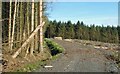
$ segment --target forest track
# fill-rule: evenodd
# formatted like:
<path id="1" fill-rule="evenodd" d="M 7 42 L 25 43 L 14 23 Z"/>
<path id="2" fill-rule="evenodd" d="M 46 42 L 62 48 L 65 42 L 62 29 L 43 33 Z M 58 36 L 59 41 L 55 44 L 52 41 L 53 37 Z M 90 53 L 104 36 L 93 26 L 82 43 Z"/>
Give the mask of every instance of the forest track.
<path id="1" fill-rule="evenodd" d="M 63 53 L 62 54 L 57 60 L 53 61 L 52 61 L 48 64 L 46 65 L 50 65 L 54 67 L 50 68 L 46 68 L 38 69 L 37 72 L 112 72 L 110 71 L 114 72 L 118 72 L 118 70 L 115 65 L 114 63 L 110 63 L 113 61 L 108 60 L 103 53 L 104 52 L 99 51 L 100 49 L 98 50 L 93 47 L 95 46 L 89 45 L 85 45 L 78 42 L 72 42 L 61 40 L 52 40 L 56 42 L 64 48 L 65 48 L 65 52 Z"/>

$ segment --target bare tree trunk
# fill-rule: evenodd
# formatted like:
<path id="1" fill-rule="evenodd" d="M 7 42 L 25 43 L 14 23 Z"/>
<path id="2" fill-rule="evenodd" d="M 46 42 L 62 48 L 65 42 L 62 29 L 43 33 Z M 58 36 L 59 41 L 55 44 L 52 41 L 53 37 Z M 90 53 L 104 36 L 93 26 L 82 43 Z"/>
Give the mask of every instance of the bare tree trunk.
<path id="1" fill-rule="evenodd" d="M 11 47 L 11 16 L 12 10 L 11 12 L 12 8 L 12 0 L 10 0 L 10 4 L 9 15 L 9 47 Z"/>
<path id="2" fill-rule="evenodd" d="M 27 2 L 27 14 L 26 12 L 27 20 L 27 31 L 28 35 L 27 33 L 27 39 L 29 37 L 30 33 L 30 25 L 29 21 L 30 23 L 29 18 L 29 5 L 30 7 L 29 2 Z M 29 52 L 30 44 L 28 44 L 26 52 L 25 57 L 26 58 Z"/>
<path id="3" fill-rule="evenodd" d="M 23 41 L 25 41 L 26 37 L 26 27 L 27 29 L 26 24 L 24 20 L 24 22 L 23 33 Z M 25 21 L 25 17 L 24 15 L 24 19 Z"/>
<path id="4" fill-rule="evenodd" d="M 20 47 L 23 41 L 23 32 L 24 20 L 24 15 L 23 8 L 24 10 L 23 6 L 23 2 L 20 2 L 20 19 L 19 17 L 20 21 L 20 38 L 19 36 L 20 40 L 19 45 Z"/>
<path id="5" fill-rule="evenodd" d="M 30 17 L 29 13 L 29 9 L 30 3 L 28 1 L 27 6 L 27 16 L 26 14 L 27 18 L 27 26 L 28 38 L 30 34 L 30 23 L 29 19 L 30 21 L 29 15 Z"/>
<path id="6" fill-rule="evenodd" d="M 17 4 L 17 0 L 15 0 L 15 6 L 13 18 L 13 22 L 12 33 L 11 44 L 12 42 L 11 46 L 11 50 L 12 50 L 13 44 L 14 34 L 15 30 L 14 32 L 15 28 L 15 22 L 16 14 Z"/>
<path id="7" fill-rule="evenodd" d="M 31 33 L 34 29 L 34 0 L 32 0 L 32 12 L 31 25 L 32 25 L 31 28 Z M 33 39 L 31 40 L 33 40 L 31 44 L 30 54 L 33 55 L 34 43 L 34 36 Z"/>
<path id="8" fill-rule="evenodd" d="M 2 55 L 1 57 L 2 53 L 2 21 L 0 21 L 0 60 L 2 60 Z M 2 1 L 0 1 L 0 20 L 2 20 Z M 3 67 L 1 62 L 0 67 L 0 72 L 4 71 L 2 69 Z"/>
<path id="9" fill-rule="evenodd" d="M 23 17 L 24 15 L 23 20 L 24 18 L 23 27 L 23 41 L 24 41 L 28 38 L 26 37 L 27 35 L 27 31 L 26 33 L 27 29 L 27 25 L 26 16 L 27 18 L 26 13 L 26 8 L 24 8 L 23 11 L 24 14 Z M 27 2 L 25 2 L 24 4 L 23 2 L 23 7 L 27 7 L 27 3 L 26 5 Z M 27 49 L 27 46 L 25 46 L 24 49 Z M 23 54 L 26 53 L 25 50 Z"/>
<path id="10" fill-rule="evenodd" d="M 43 52 L 43 29 L 42 31 L 43 27 L 44 26 L 40 27 L 40 51 Z M 43 22 L 42 17 L 42 13 L 43 15 L 42 10 L 42 2 L 44 1 L 40 0 L 40 8 L 39 6 L 40 10 L 40 23 L 41 23 Z M 40 25 L 41 25 L 42 24 L 40 24 Z"/>
<path id="11" fill-rule="evenodd" d="M 20 25 L 19 21 L 20 23 L 19 14 L 19 3 L 18 1 L 17 12 L 17 16 L 16 14 L 17 18 L 16 17 L 17 21 L 16 19 L 17 23 L 17 32 L 16 35 L 17 33 L 16 40 L 19 41 L 19 31 Z M 16 46 L 19 47 L 19 45 L 20 44 L 16 43 Z"/>
<path id="12" fill-rule="evenodd" d="M 38 3 L 36 3 L 35 6 L 36 9 L 34 10 L 36 10 L 35 15 L 35 29 L 38 25 Z M 38 33 L 35 35 L 35 49 L 38 50 Z M 40 51 L 38 51 L 38 52 L 39 52 Z"/>
<path id="13" fill-rule="evenodd" d="M 29 37 L 22 45 L 12 56 L 12 58 L 16 58 L 18 56 L 22 49 L 24 47 L 31 41 L 34 36 L 38 31 L 40 28 L 41 27 L 43 26 L 45 22 L 42 22 L 44 23 L 40 23 L 42 24 L 38 26 L 37 27 Z"/>

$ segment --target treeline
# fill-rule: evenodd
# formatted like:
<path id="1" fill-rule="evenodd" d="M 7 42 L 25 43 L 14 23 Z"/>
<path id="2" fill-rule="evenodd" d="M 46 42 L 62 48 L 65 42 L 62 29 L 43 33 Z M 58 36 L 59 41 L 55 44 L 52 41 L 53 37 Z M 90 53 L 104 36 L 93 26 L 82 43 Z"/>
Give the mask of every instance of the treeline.
<path id="1" fill-rule="evenodd" d="M 118 33 L 120 30 L 120 26 L 116 27 L 112 26 L 113 27 L 109 26 L 105 27 L 106 26 L 95 26 L 94 24 L 89 26 L 84 24 L 83 22 L 78 21 L 78 22 L 74 24 L 73 25 L 71 21 L 65 22 L 60 22 L 62 21 L 57 22 L 56 20 L 52 21 L 49 21 L 49 24 L 45 33 L 45 37 L 50 38 L 57 37 L 55 36 L 59 37 L 59 36 L 64 38 L 64 39 L 68 38 L 67 39 L 71 38 L 69 39 L 76 39 L 89 40 L 98 41 L 105 42 L 114 43 L 118 43 L 119 41 L 119 37 Z"/>

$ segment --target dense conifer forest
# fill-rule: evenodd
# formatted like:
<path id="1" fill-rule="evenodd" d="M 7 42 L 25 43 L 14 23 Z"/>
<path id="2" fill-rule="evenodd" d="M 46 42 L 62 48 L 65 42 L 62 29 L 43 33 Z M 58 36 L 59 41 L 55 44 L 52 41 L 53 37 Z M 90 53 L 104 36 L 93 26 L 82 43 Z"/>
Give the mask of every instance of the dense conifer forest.
<path id="1" fill-rule="evenodd" d="M 80 22 L 79 20 L 76 24 L 75 22 L 73 25 L 71 21 L 65 22 L 60 22 L 62 21 L 57 22 L 56 20 L 53 21 L 49 21 L 49 24 L 45 33 L 45 37 L 50 38 L 57 37 L 55 36 L 59 37 L 59 36 L 64 38 L 67 39 L 65 38 L 70 39 L 76 39 L 89 40 L 98 41 L 112 43 L 118 43 L 119 41 L 120 30 L 120 26 L 115 27 L 113 26 L 103 26 L 105 25 L 99 26 L 95 26 L 95 24 L 93 24 L 89 26 L 83 23 L 83 21 Z"/>

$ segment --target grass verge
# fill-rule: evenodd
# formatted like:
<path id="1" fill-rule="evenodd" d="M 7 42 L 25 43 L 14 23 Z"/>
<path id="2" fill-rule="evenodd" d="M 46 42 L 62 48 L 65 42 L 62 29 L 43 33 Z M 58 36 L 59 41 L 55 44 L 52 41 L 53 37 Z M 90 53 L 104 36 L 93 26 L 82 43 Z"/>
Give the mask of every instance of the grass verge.
<path id="1" fill-rule="evenodd" d="M 43 61 L 39 60 L 39 61 L 25 65 L 24 68 L 22 68 L 18 70 L 14 71 L 17 72 L 30 72 L 34 71 L 38 68 L 40 68 L 40 65 L 43 65 L 47 62 Z"/>
<path id="2" fill-rule="evenodd" d="M 64 51 L 64 48 L 63 48 L 59 45 L 53 41 L 49 39 L 45 38 L 44 43 L 44 48 L 49 48 L 50 51 L 52 56 L 51 60 L 55 60 L 61 55 L 58 55 Z M 36 61 L 38 62 L 31 63 L 26 65 L 22 68 L 18 70 L 14 71 L 17 72 L 31 72 L 36 70 L 37 69 L 43 67 L 41 66 L 47 63 L 47 60 L 42 61 L 40 60 Z"/>
<path id="3" fill-rule="evenodd" d="M 64 50 L 65 49 L 53 41 L 49 39 L 45 38 L 46 45 L 47 45 L 50 50 L 52 56 L 54 56 L 58 54 L 63 52 Z"/>

